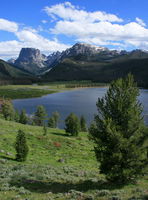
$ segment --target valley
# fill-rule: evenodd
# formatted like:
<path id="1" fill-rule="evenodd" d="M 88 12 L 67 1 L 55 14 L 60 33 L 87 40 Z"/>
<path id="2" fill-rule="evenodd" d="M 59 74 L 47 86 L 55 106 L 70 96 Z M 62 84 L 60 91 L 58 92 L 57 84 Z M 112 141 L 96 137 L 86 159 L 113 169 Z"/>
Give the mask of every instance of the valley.
<path id="1" fill-rule="evenodd" d="M 6 115 L 0 113 L 0 133 L 1 137 L 0 142 L 0 199 L 5 200 L 50 200 L 54 199 L 61 200 L 128 200 L 135 199 L 146 200 L 148 195 L 148 180 L 147 167 L 141 176 L 125 184 L 119 180 L 112 182 L 108 180 L 106 176 L 101 173 L 100 168 L 101 162 L 97 161 L 94 150 L 94 144 L 90 138 L 90 130 L 91 126 L 94 122 L 94 116 L 97 112 L 96 102 L 107 94 L 107 90 L 112 86 L 112 81 L 122 77 L 126 77 L 129 73 L 133 74 L 136 81 L 140 89 L 140 95 L 138 98 L 143 106 L 143 116 L 144 122 L 141 133 L 145 134 L 145 140 L 144 147 L 147 146 L 147 139 L 148 109 L 147 105 L 148 93 L 147 89 L 148 85 L 148 52 L 140 50 L 134 50 L 130 52 L 111 50 L 101 47 L 97 47 L 87 44 L 77 43 L 72 47 L 62 52 L 56 52 L 48 56 L 46 56 L 37 49 L 31 48 L 23 48 L 20 52 L 18 59 L 11 59 L 7 62 L 2 60 L 0 62 L 0 88 L 1 108 L 6 103 Z M 16 158 L 16 152 L 15 147 L 18 134 L 20 130 L 26 135 L 26 139 L 29 151 L 26 161 L 20 163 Z M 66 118 L 73 112 L 73 119 L 77 119 L 78 135 L 72 135 L 66 132 Z M 80 120 L 83 115 L 87 130 L 84 131 L 80 130 Z M 57 128 L 53 123 L 53 114 L 56 110 L 59 117 Z M 41 114 L 42 120 L 42 124 L 34 117 L 37 113 Z M 134 119 L 136 112 L 132 113 L 132 108 L 129 109 Z M 136 123 L 130 116 L 130 123 Z M 72 125 L 76 126 L 75 122 L 73 120 Z M 124 95 L 124 86 L 123 91 L 120 95 Z M 120 101 L 118 107 L 120 111 Z M 45 108 L 47 113 L 43 113 Z M 116 104 L 113 110 L 116 110 Z M 112 126 L 108 131 L 112 130 Z"/>

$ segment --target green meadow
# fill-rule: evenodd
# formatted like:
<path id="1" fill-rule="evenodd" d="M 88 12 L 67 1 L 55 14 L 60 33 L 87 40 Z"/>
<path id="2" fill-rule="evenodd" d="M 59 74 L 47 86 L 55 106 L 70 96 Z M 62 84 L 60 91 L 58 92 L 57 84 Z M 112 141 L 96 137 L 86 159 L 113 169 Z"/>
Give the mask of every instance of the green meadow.
<path id="1" fill-rule="evenodd" d="M 99 173 L 99 166 L 95 158 L 93 149 L 93 145 L 88 138 L 88 133 L 81 132 L 78 137 L 67 136 L 64 130 L 48 128 L 46 137 L 44 136 L 43 127 L 26 125 L 10 121 L 5 121 L 1 116 L 0 121 L 0 200 L 50 200 L 54 199 L 61 200 L 107 200 L 131 199 L 144 200 L 148 199 L 148 174 L 144 174 L 142 178 L 135 183 L 126 185 L 118 185 L 107 182 L 104 176 Z M 19 129 L 23 130 L 26 134 L 27 140 L 29 147 L 29 153 L 27 161 L 20 163 L 15 160 L 15 155 L 16 153 L 14 147 L 15 140 Z"/>

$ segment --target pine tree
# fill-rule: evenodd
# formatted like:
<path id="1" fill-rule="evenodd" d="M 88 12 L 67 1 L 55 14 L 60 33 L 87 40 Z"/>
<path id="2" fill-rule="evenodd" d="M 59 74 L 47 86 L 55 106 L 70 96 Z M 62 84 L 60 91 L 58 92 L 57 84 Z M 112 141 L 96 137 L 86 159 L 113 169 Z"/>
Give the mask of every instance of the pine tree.
<path id="1" fill-rule="evenodd" d="M 144 144 L 147 134 L 145 131 L 144 124 L 142 116 L 142 107 L 137 98 L 139 94 L 139 90 L 134 82 L 133 76 L 130 74 L 124 79 L 118 79 L 117 81 L 113 81 L 110 86 L 105 97 L 98 99 L 97 106 L 98 110 L 98 114 L 95 118 L 95 123 L 90 128 L 90 136 L 93 141 L 95 145 L 94 149 L 95 151 L 96 157 L 100 164 L 100 169 L 102 173 L 106 174 L 107 179 L 114 181 L 123 183 L 127 181 L 133 180 L 142 173 L 145 167 L 147 158 L 146 151 L 146 147 Z"/>
<path id="2" fill-rule="evenodd" d="M 26 114 L 26 111 L 23 109 L 21 112 L 20 116 L 19 123 L 26 124 L 27 124 L 28 120 L 28 118 Z"/>
<path id="3" fill-rule="evenodd" d="M 56 111 L 52 113 L 52 117 L 54 118 L 55 124 L 55 128 L 57 128 L 60 117 L 60 116 L 59 112 Z"/>
<path id="4" fill-rule="evenodd" d="M 56 111 L 57 112 L 53 112 L 52 115 L 48 120 L 48 126 L 51 128 L 57 128 L 60 117 L 60 114 Z"/>
<path id="5" fill-rule="evenodd" d="M 82 132 L 86 132 L 87 130 L 86 120 L 85 120 L 84 116 L 81 116 L 80 121 L 80 128 Z"/>
<path id="6" fill-rule="evenodd" d="M 15 111 L 14 119 L 17 123 L 18 121 L 19 123 L 20 117 L 18 110 Z"/>
<path id="7" fill-rule="evenodd" d="M 37 111 L 35 112 L 35 116 L 33 117 L 35 117 L 34 121 L 36 125 L 41 126 L 43 126 L 44 120 L 46 120 L 46 118 L 47 114 L 45 109 L 44 106 L 41 105 L 37 107 Z"/>
<path id="8" fill-rule="evenodd" d="M 73 136 L 77 136 L 79 132 L 80 128 L 80 123 L 78 117 L 73 113 L 72 113 L 66 118 L 65 123 L 65 129 L 66 133 L 68 133 Z"/>
<path id="9" fill-rule="evenodd" d="M 53 117 L 53 116 L 49 118 L 48 121 L 48 127 L 53 128 L 57 127 L 56 126 L 55 119 Z"/>
<path id="10" fill-rule="evenodd" d="M 26 160 L 28 153 L 29 149 L 27 143 L 25 134 L 21 129 L 20 131 L 19 129 L 18 134 L 16 138 L 15 148 L 16 150 L 16 160 L 21 162 Z"/>
<path id="11" fill-rule="evenodd" d="M 10 101 L 6 100 L 2 103 L 2 113 L 3 115 L 6 120 L 14 120 L 15 112 L 13 105 Z"/>
<path id="12" fill-rule="evenodd" d="M 43 134 L 44 136 L 47 135 L 47 127 L 45 123 L 44 122 L 43 129 Z"/>

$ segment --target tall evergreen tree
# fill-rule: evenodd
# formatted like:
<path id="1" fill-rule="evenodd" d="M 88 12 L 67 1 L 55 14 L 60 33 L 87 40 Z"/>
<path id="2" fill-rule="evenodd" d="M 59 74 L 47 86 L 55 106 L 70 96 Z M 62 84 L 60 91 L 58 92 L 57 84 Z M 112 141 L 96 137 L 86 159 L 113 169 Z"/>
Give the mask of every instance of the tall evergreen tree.
<path id="1" fill-rule="evenodd" d="M 81 116 L 80 119 L 80 128 L 82 132 L 86 132 L 87 130 L 86 120 L 85 120 L 84 116 Z"/>
<path id="2" fill-rule="evenodd" d="M 21 162 L 26 160 L 28 153 L 29 149 L 27 143 L 25 134 L 21 129 L 20 131 L 19 129 L 18 134 L 16 138 L 15 148 L 16 150 L 16 160 Z"/>
<path id="3" fill-rule="evenodd" d="M 116 181 L 125 182 L 135 178 L 141 174 L 145 167 L 147 158 L 146 151 L 146 145 L 144 145 L 145 140 L 148 135 L 145 131 L 144 124 L 142 116 L 142 107 L 137 98 L 139 94 L 139 90 L 134 82 L 133 76 L 130 74 L 124 79 L 118 79 L 117 81 L 113 81 L 110 86 L 105 97 L 98 99 L 97 106 L 98 110 L 98 114 L 95 118 L 95 123 L 90 128 L 90 136 L 93 141 L 95 145 L 94 149 L 95 151 L 96 157 L 100 164 L 100 169 L 102 173 L 106 174 L 106 176 L 109 180 Z"/>
<path id="4" fill-rule="evenodd" d="M 20 114 L 20 116 L 19 123 L 26 124 L 27 124 L 28 120 L 28 118 L 26 114 L 26 111 L 23 109 Z"/>
<path id="5" fill-rule="evenodd" d="M 73 113 L 72 113 L 66 118 L 65 123 L 65 129 L 66 133 L 68 133 L 73 136 L 77 136 L 80 130 L 80 125 L 79 118 Z"/>
<path id="6" fill-rule="evenodd" d="M 14 120 L 15 112 L 13 105 L 10 101 L 6 100 L 2 103 L 2 113 L 3 115 L 6 120 Z"/>
<path id="7" fill-rule="evenodd" d="M 44 122 L 45 119 L 46 121 L 46 118 L 47 114 L 45 109 L 44 106 L 41 105 L 37 107 L 37 111 L 35 112 L 35 116 L 33 117 L 35 117 L 34 121 L 36 125 L 41 126 L 43 126 Z"/>

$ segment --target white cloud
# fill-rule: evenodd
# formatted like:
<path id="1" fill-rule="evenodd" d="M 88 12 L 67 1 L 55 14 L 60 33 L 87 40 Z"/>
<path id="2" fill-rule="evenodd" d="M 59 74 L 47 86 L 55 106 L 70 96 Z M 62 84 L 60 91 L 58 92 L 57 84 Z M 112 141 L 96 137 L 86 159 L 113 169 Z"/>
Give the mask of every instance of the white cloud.
<path id="1" fill-rule="evenodd" d="M 50 7 L 48 7 L 48 6 L 44 8 L 45 12 L 51 17 L 56 20 L 57 18 L 61 18 L 65 20 L 74 21 L 83 21 L 92 22 L 103 21 L 118 22 L 122 22 L 123 20 L 117 16 L 113 14 L 105 13 L 107 12 L 98 11 L 92 12 L 88 12 L 84 10 L 80 9 L 77 7 L 76 7 L 69 2 L 64 2 L 66 3 L 62 3 L 54 5 Z"/>
<path id="2" fill-rule="evenodd" d="M 10 21 L 5 19 L 0 18 L 0 30 L 11 32 L 16 32 L 18 29 L 18 24 L 15 22 Z"/>
<path id="3" fill-rule="evenodd" d="M 10 57 L 17 57 L 21 49 L 21 48 L 25 47 L 36 48 L 40 49 L 42 52 L 47 54 L 47 55 L 55 51 L 61 51 L 67 49 L 65 48 L 69 48 L 69 45 L 64 45 L 66 44 L 61 43 L 56 39 L 50 40 L 39 35 L 36 30 L 32 29 L 25 29 L 15 33 L 18 39 L 18 41 L 16 40 L 0 42 L 0 57 L 4 59 Z"/>
<path id="4" fill-rule="evenodd" d="M 137 23 L 144 27 L 146 26 L 146 25 L 143 20 L 137 17 L 136 18 Z"/>
<path id="5" fill-rule="evenodd" d="M 137 38 L 142 39 L 148 39 L 148 30 L 137 23 L 136 22 L 132 22 L 124 25 L 114 24 L 113 24 L 110 22 L 87 23 L 63 21 L 58 21 L 53 29 L 50 30 L 55 34 L 62 34 L 70 36 L 82 37 L 98 37 L 99 39 L 112 40 L 121 40 Z"/>
<path id="6" fill-rule="evenodd" d="M 99 11 L 93 12 L 88 12 L 77 7 L 73 5 L 69 2 L 64 2 L 66 3 L 57 4 L 50 7 L 46 7 L 44 9 L 49 16 L 56 19 L 54 28 L 50 29 L 52 33 L 57 35 L 60 34 L 66 35 L 68 37 L 74 37 L 76 41 L 92 43 L 98 45 L 110 45 L 117 46 L 125 48 L 132 46 L 138 48 L 142 48 L 144 47 L 148 49 L 148 45 L 146 45 L 148 40 L 148 30 L 146 27 L 146 25 L 142 19 L 136 17 L 136 21 L 125 23 L 122 19 L 115 15 Z M 144 44 L 145 41 L 145 46 Z"/>
<path id="7" fill-rule="evenodd" d="M 47 22 L 49 21 L 45 20 L 40 21 L 44 24 L 49 23 Z"/>
<path id="8" fill-rule="evenodd" d="M 22 47 L 22 44 L 19 42 L 15 40 L 10 41 L 0 42 L 0 57 L 1 59 L 5 59 L 6 57 L 6 59 L 11 57 L 15 57 L 19 54 L 18 53 Z"/>
<path id="9" fill-rule="evenodd" d="M 148 50 L 148 30 L 143 20 L 137 17 L 136 16 L 135 20 L 127 23 L 120 18 L 116 15 L 99 11 L 90 12 L 78 7 L 73 5 L 69 2 L 65 2 L 48 7 L 48 6 L 43 9 L 52 19 L 54 23 L 52 23 L 53 27 L 48 34 L 52 33 L 54 37 L 55 36 L 64 34 L 67 37 L 75 38 L 75 41 L 84 42 L 96 45 L 108 46 L 109 45 L 114 46 L 117 48 L 125 48 L 131 47 L 136 48 L 140 48 Z M 40 32 L 45 31 L 40 25 L 35 29 L 20 26 L 15 22 L 0 18 L 0 29 L 5 31 L 12 32 L 17 39 L 9 41 L 0 41 L 0 54 L 1 58 L 8 57 L 16 57 L 22 47 L 31 47 L 40 49 L 44 53 L 48 54 L 58 50 L 61 51 L 71 46 L 62 43 L 56 39 L 49 39 L 42 36 Z M 49 26 L 50 24 L 47 20 L 40 21 L 47 26 L 47 22 Z"/>
<path id="10" fill-rule="evenodd" d="M 16 33 L 17 38 L 18 36 L 19 41 L 23 42 L 25 46 L 30 47 L 38 48 L 42 51 L 46 51 L 50 52 L 57 51 L 57 50 L 61 51 L 69 47 L 70 46 L 60 43 L 57 39 L 51 40 L 47 39 L 35 32 L 33 32 L 30 30 L 23 30 L 21 31 Z"/>

